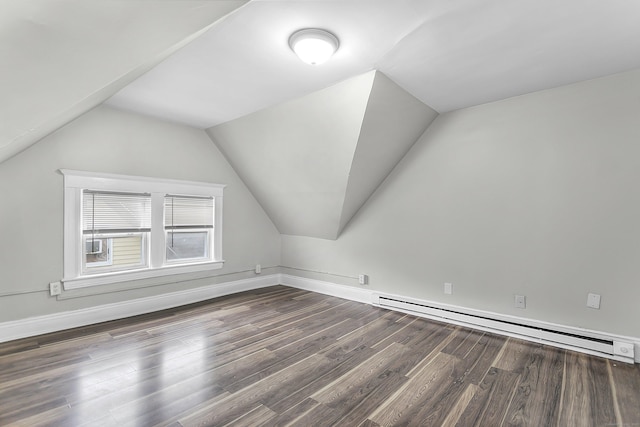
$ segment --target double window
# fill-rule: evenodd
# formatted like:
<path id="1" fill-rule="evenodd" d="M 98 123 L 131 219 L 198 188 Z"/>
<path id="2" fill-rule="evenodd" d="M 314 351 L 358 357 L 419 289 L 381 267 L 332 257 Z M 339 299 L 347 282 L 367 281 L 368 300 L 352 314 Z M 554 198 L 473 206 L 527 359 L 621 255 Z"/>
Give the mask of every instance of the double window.
<path id="1" fill-rule="evenodd" d="M 69 289 L 170 274 L 221 268 L 223 261 L 221 251 L 222 197 L 223 186 L 205 183 L 62 170 L 65 182 L 64 279 L 65 289 Z"/>

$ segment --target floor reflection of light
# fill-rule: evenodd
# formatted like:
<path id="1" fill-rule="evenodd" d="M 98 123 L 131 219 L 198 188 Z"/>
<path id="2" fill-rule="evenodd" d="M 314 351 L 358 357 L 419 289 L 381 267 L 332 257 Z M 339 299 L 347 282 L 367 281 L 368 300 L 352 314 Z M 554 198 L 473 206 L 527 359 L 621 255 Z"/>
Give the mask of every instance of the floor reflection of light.
<path id="1" fill-rule="evenodd" d="M 206 336 L 200 335 L 186 342 L 180 341 L 181 345 L 177 347 L 173 347 L 162 353 L 164 357 L 163 360 L 161 374 L 163 386 L 168 387 L 187 379 L 192 378 L 205 369 L 205 362 L 204 351 L 206 348 Z"/>
<path id="2" fill-rule="evenodd" d="M 101 420 L 110 424 L 114 422 L 129 423 L 136 419 L 143 420 L 152 412 L 155 417 L 171 417 L 168 407 L 178 399 L 188 398 L 191 393 L 206 386 L 206 377 L 202 373 L 207 369 L 206 364 L 207 336 L 204 329 L 201 334 L 191 336 L 186 340 L 175 339 L 164 342 L 159 338 L 152 344 L 127 351 L 121 351 L 111 354 L 100 354 L 99 358 L 83 366 L 78 373 L 75 382 L 75 389 L 68 398 L 72 415 L 72 425 L 90 425 Z"/>
<path id="3" fill-rule="evenodd" d="M 128 397 L 134 395 L 131 384 L 137 384 L 139 372 L 135 363 L 126 363 L 109 365 L 109 360 L 98 360 L 81 369 L 77 383 L 76 391 L 69 399 L 74 421 L 73 425 L 89 424 L 102 419 L 109 419 L 111 415 L 111 410 L 119 404 L 126 402 Z"/>
<path id="4" fill-rule="evenodd" d="M 143 388 L 147 396 L 144 403 L 137 408 L 137 419 L 144 419 L 152 414 L 155 420 L 168 419 L 176 415 L 172 407 L 180 407 L 179 401 L 190 396 L 192 390 L 198 390 L 204 386 L 205 379 L 199 374 L 204 369 L 206 361 L 203 357 L 203 350 L 206 346 L 206 339 L 199 336 L 186 341 L 174 340 L 162 344 L 162 348 L 157 354 L 146 361 L 151 363 L 147 365 L 151 372 L 143 372 L 147 382 Z"/>

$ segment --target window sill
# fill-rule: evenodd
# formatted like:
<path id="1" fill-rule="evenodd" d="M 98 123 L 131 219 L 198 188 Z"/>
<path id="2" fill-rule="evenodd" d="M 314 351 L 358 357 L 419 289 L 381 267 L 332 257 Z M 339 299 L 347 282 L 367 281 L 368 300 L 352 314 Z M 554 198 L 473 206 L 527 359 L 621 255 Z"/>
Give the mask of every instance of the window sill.
<path id="1" fill-rule="evenodd" d="M 218 261 L 176 266 L 166 266 L 158 268 L 99 274 L 68 279 L 62 279 L 65 290 L 78 289 L 101 285 L 130 281 L 163 276 L 221 269 L 224 264 L 224 260 Z"/>

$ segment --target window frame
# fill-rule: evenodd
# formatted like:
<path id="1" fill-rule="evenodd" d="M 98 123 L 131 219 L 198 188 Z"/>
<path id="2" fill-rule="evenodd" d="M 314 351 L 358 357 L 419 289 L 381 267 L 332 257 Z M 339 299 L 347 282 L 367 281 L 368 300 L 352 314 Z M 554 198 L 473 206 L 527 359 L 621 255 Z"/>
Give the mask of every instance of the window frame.
<path id="1" fill-rule="evenodd" d="M 65 290 L 177 274 L 219 269 L 223 267 L 222 242 L 223 191 L 226 185 L 201 182 L 90 172 L 65 169 L 60 169 L 64 179 L 64 225 L 63 248 L 63 282 Z M 149 264 L 141 268 L 88 274 L 83 272 L 82 213 L 82 193 L 84 189 L 138 193 L 150 193 L 152 206 L 151 221 L 151 230 L 148 237 Z M 167 263 L 165 258 L 164 200 L 167 194 L 185 195 L 214 198 L 214 225 L 211 235 L 210 258 L 204 261 L 177 263 Z"/>

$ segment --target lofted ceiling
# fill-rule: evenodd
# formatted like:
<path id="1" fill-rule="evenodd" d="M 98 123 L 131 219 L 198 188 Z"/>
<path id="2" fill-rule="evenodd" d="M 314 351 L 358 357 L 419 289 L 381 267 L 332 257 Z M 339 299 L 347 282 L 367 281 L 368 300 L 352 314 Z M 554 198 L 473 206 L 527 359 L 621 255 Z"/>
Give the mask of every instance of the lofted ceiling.
<path id="1" fill-rule="evenodd" d="M 435 118 L 437 113 L 409 94 L 380 72 L 372 71 L 316 92 L 242 117 L 211 128 L 207 132 L 225 155 L 256 197 L 281 233 L 332 239 L 336 239 L 345 226 Z"/>
<path id="2" fill-rule="evenodd" d="M 438 113 L 444 112 L 625 71 L 640 68 L 640 1 L 626 0 L 455 0 L 4 0 L 0 2 L 0 163 L 100 103 L 207 130 L 282 233 L 334 239 Z M 310 66 L 299 61 L 288 47 L 288 38 L 296 29 L 316 26 L 331 31 L 341 40 L 338 52 L 323 66 Z"/>
<path id="3" fill-rule="evenodd" d="M 0 0 L 0 162 L 19 152 L 54 130 L 99 104 L 200 34 L 225 15 L 244 4 L 247 0 L 186 0 L 140 1 L 118 0 L 97 1 L 75 0 Z"/>
<path id="4" fill-rule="evenodd" d="M 321 0 L 253 0 L 114 96 L 109 104 L 204 128 L 208 128 L 290 99 L 294 99 L 373 69 L 379 70 L 421 101 L 440 113 L 628 70 L 640 67 L 640 1 L 632 0 Z M 318 68 L 300 62 L 288 47 L 288 38 L 294 31 L 306 27 L 320 27 L 331 31 L 340 39 L 341 47 L 329 62 Z"/>

